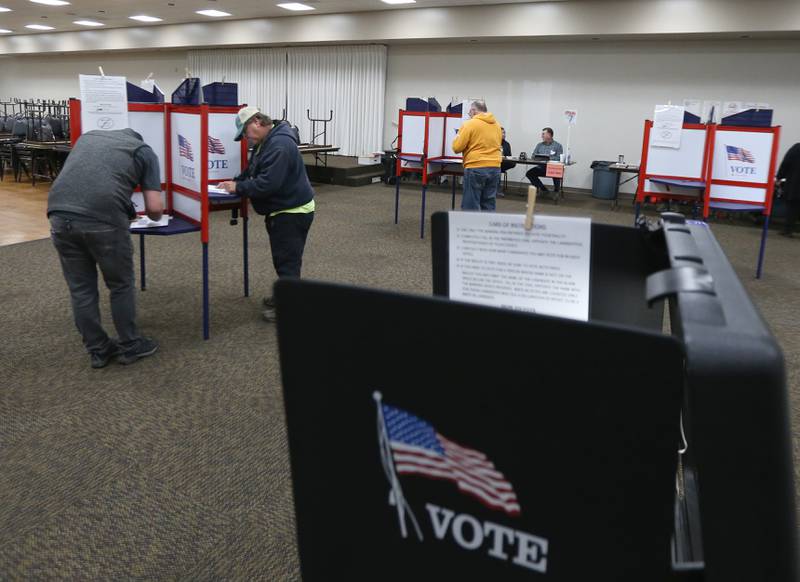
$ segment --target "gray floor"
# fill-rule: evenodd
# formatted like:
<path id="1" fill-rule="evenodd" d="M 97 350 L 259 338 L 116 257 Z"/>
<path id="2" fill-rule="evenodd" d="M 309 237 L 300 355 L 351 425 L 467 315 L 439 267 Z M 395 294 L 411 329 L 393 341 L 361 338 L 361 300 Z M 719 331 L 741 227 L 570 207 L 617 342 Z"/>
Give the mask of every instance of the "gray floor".
<path id="1" fill-rule="evenodd" d="M 145 332 L 161 340 L 160 353 L 131 367 L 114 365 L 102 370 L 91 370 L 71 321 L 68 297 L 55 253 L 47 239 L 0 248 L 0 331 L 3 347 L 0 358 L 0 579 L 186 579 L 298 580 L 289 469 L 274 327 L 259 320 L 259 302 L 274 280 L 263 226 L 258 219 L 250 225 L 253 297 L 241 297 L 241 232 L 219 214 L 212 223 L 211 266 L 212 340 L 201 339 L 200 286 L 200 245 L 198 234 L 148 239 L 148 291 L 140 295 L 140 323 Z M 318 210 L 306 253 L 304 277 L 424 294 L 431 293 L 430 241 L 419 239 L 419 189 L 403 188 L 400 225 L 393 225 L 393 189 L 378 185 L 356 189 L 328 186 L 318 188 Z M 800 425 L 800 337 L 797 333 L 800 277 L 795 266 L 800 240 L 770 236 L 764 279 L 753 280 L 760 230 L 749 225 L 718 223 L 712 229 L 785 350 L 791 391 L 794 449 L 797 454 Z M 543 200 L 538 207 L 540 213 L 592 216 L 595 221 L 628 225 L 633 220 L 629 203 L 612 212 L 608 204 L 572 194 L 559 207 Z M 428 199 L 428 211 L 449 209 L 449 193 L 433 191 Z M 500 199 L 499 211 L 523 212 L 522 197 Z"/>

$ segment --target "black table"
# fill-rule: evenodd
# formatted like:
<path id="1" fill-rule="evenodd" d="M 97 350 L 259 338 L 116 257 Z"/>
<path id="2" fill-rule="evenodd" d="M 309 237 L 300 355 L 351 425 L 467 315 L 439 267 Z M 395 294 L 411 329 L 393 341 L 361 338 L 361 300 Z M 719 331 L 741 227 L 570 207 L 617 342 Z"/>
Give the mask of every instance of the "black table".
<path id="1" fill-rule="evenodd" d="M 539 160 L 530 158 L 520 159 L 519 157 L 511 156 L 504 156 L 503 161 L 513 162 L 519 164 L 533 166 L 545 166 L 550 162 L 562 163 L 565 168 L 565 175 L 567 166 L 575 165 L 575 162 L 572 161 L 568 163 L 560 162 L 556 160 Z M 563 196 L 563 184 L 564 178 L 562 176 L 560 184 L 557 189 L 554 187 L 554 197 L 553 199 L 556 205 Z"/>

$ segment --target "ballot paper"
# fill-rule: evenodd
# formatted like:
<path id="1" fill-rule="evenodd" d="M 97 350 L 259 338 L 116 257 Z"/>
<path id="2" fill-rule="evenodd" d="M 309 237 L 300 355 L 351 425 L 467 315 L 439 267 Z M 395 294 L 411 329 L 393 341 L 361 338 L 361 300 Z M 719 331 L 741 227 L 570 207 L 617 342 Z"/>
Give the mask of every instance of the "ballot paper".
<path id="1" fill-rule="evenodd" d="M 590 260 L 591 248 L 591 222 L 589 218 L 582 218 L 535 215 L 532 230 L 524 230 L 524 214 L 508 214 L 465 212 L 449 212 L 449 294 L 451 299 L 586 321 L 589 317 Z"/>
<path id="2" fill-rule="evenodd" d="M 651 132 L 650 145 L 654 147 L 663 147 L 676 149 L 680 149 L 682 128 L 683 126 L 684 110 L 684 106 L 662 105 L 656 105 L 654 115 L 653 126 Z"/>
<path id="3" fill-rule="evenodd" d="M 140 216 L 137 220 L 132 222 L 130 226 L 131 229 L 140 229 L 156 227 L 160 227 L 167 226 L 172 217 L 167 215 L 162 215 L 161 219 L 157 221 L 152 221 L 149 217 L 145 216 Z"/>
<path id="4" fill-rule="evenodd" d="M 217 194 L 234 196 L 237 194 L 233 193 L 230 193 L 226 190 L 209 185 L 208 188 L 208 192 L 211 194 Z"/>

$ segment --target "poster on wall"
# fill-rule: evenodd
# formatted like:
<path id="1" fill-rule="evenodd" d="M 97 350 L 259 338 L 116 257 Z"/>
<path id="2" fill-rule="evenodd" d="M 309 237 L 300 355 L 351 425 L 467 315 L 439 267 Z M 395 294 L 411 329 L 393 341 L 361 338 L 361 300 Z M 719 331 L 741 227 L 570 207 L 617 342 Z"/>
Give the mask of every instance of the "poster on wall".
<path id="1" fill-rule="evenodd" d="M 81 123 L 83 132 L 94 130 L 117 130 L 129 127 L 126 78 L 117 76 L 79 75 L 79 79 L 81 103 Z"/>
<path id="2" fill-rule="evenodd" d="M 566 122 L 569 126 L 576 125 L 578 112 L 574 109 L 566 109 L 563 114 Z"/>
<path id="3" fill-rule="evenodd" d="M 227 180 L 234 179 L 241 171 L 241 143 L 234 141 L 236 130 L 235 121 L 236 113 L 210 113 L 208 117 L 208 134 L 207 138 L 208 158 L 208 181 Z"/>
<path id="4" fill-rule="evenodd" d="M 200 193 L 201 167 L 201 148 L 205 145 L 200 143 L 200 115 L 180 113 L 171 113 L 171 120 L 172 182 L 194 192 Z"/>
<path id="5" fill-rule="evenodd" d="M 671 105 L 656 105 L 654 114 L 653 127 L 651 133 L 650 145 L 654 147 L 660 147 L 676 149 L 680 149 L 684 114 L 684 107 Z"/>

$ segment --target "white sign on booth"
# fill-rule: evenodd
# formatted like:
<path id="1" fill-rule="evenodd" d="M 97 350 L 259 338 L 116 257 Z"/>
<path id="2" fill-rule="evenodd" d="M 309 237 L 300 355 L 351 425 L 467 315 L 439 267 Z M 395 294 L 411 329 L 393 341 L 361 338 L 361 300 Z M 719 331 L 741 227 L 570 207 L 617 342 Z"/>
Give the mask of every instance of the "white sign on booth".
<path id="1" fill-rule="evenodd" d="M 510 214 L 467 212 L 449 212 L 449 249 L 450 299 L 587 321 L 589 316 L 590 259 L 591 255 L 591 222 L 589 218 L 536 215 L 532 230 L 524 230 L 524 214 Z"/>
<path id="2" fill-rule="evenodd" d="M 201 187 L 201 158 L 202 152 L 201 147 L 207 147 L 207 144 L 201 144 L 201 115 L 182 113 L 171 113 L 171 144 L 172 170 L 172 182 L 199 194 Z"/>
<path id="3" fill-rule="evenodd" d="M 730 180 L 753 183 L 768 183 L 774 133 L 717 130 L 715 139 L 713 180 Z"/>
<path id="4" fill-rule="evenodd" d="M 235 123 L 236 113 L 210 113 L 208 117 L 208 177 L 210 181 L 219 180 L 230 180 L 239 174 L 241 170 L 241 143 L 234 141 L 236 130 Z"/>
<path id="5" fill-rule="evenodd" d="M 94 130 L 117 130 L 129 127 L 127 93 L 126 78 L 118 76 L 79 75 L 79 80 L 81 100 L 81 123 L 83 132 Z"/>
<path id="6" fill-rule="evenodd" d="M 654 142 L 655 138 L 653 134 L 654 127 L 651 134 L 647 155 L 647 174 L 655 176 L 672 176 L 690 179 L 701 179 L 703 172 L 703 164 L 707 133 L 705 129 L 690 129 L 682 130 L 682 139 L 678 149 L 659 147 Z"/>

